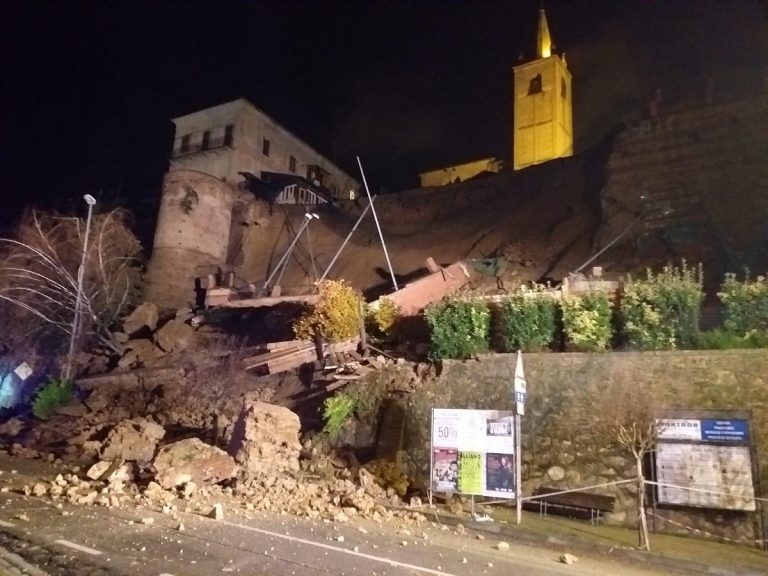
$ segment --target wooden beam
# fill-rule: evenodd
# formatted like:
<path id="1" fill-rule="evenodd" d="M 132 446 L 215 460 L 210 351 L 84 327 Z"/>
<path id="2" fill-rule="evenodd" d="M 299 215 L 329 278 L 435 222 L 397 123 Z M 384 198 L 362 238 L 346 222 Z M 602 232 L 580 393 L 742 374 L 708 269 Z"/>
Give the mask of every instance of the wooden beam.
<path id="1" fill-rule="evenodd" d="M 238 300 L 229 300 L 218 305 L 218 307 L 225 308 L 249 308 L 270 307 L 285 303 L 310 304 L 315 304 L 319 299 L 319 295 L 306 295 L 302 296 L 286 296 L 276 297 L 250 298 Z"/>

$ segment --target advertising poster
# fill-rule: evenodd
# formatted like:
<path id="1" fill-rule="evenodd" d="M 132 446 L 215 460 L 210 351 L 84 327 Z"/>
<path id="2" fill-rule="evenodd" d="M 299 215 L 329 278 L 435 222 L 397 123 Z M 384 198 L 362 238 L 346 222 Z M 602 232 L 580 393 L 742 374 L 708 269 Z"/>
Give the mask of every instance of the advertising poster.
<path id="1" fill-rule="evenodd" d="M 515 417 L 513 412 L 490 410 L 434 409 L 432 416 L 432 489 L 438 491 L 505 498 L 516 498 L 515 471 Z"/>
<path id="2" fill-rule="evenodd" d="M 463 451 L 459 453 L 459 492 L 465 494 L 476 494 L 481 493 L 483 489 L 482 474 L 482 453 L 478 452 Z"/>
<path id="3" fill-rule="evenodd" d="M 514 493 L 515 489 L 514 468 L 514 460 L 508 455 L 504 454 L 488 453 L 486 456 L 486 486 L 489 491 L 504 493 Z"/>
<path id="4" fill-rule="evenodd" d="M 435 490 L 450 492 L 458 492 L 458 479 L 459 475 L 458 468 L 458 451 L 447 449 L 435 449 L 433 452 L 433 461 L 432 484 Z"/>

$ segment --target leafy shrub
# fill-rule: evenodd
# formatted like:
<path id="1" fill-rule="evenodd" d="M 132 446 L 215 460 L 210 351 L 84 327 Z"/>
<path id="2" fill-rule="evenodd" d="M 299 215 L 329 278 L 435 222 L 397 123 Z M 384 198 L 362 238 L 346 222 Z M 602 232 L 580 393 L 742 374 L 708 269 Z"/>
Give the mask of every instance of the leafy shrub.
<path id="1" fill-rule="evenodd" d="M 47 383 L 39 389 L 32 403 L 32 410 L 34 415 L 41 420 L 45 420 L 49 418 L 56 408 L 67 404 L 74 398 L 74 390 L 72 382 L 66 380 L 62 380 L 50 377 Z"/>
<path id="2" fill-rule="evenodd" d="M 745 335 L 754 330 L 768 330 L 768 282 L 763 276 L 758 276 L 755 280 L 751 280 L 747 277 L 743 282 L 737 280 L 735 274 L 727 274 L 718 295 L 725 308 L 725 317 L 724 326 L 727 330 L 736 334 Z"/>
<path id="3" fill-rule="evenodd" d="M 370 328 L 379 335 L 386 336 L 391 336 L 397 323 L 400 318 L 400 311 L 396 304 L 390 299 L 385 297 L 379 299 L 376 303 L 368 308 L 367 320 Z"/>
<path id="4" fill-rule="evenodd" d="M 534 284 L 532 290 L 521 291 L 502 300 L 500 304 L 500 318 L 502 343 L 505 351 L 512 351 L 516 350 L 531 351 L 545 349 L 554 339 L 556 305 L 552 297 L 544 292 L 544 286 Z"/>
<path id="5" fill-rule="evenodd" d="M 431 344 L 430 357 L 435 360 L 444 358 L 465 359 L 479 352 L 487 350 L 489 345 L 490 313 L 485 303 L 481 300 L 451 297 L 430 305 L 425 311 L 425 317 L 431 332 Z"/>
<path id="6" fill-rule="evenodd" d="M 563 327 L 567 340 L 575 350 L 584 351 L 592 351 L 605 350 L 610 344 L 612 337 L 611 319 L 612 315 L 611 303 L 606 293 L 599 291 L 590 291 L 581 296 L 567 296 L 562 300 L 563 322 Z"/>
<path id="7" fill-rule="evenodd" d="M 358 402 L 354 396 L 342 392 L 326 399 L 323 406 L 323 418 L 325 421 L 323 431 L 328 434 L 331 438 L 335 438 L 341 431 L 346 421 L 354 415 L 357 409 Z"/>
<path id="8" fill-rule="evenodd" d="M 700 332 L 698 339 L 698 348 L 715 350 L 726 349 L 741 349 L 768 348 L 768 331 L 753 330 L 744 335 L 740 335 L 726 329 L 714 329 L 708 331 Z"/>
<path id="9" fill-rule="evenodd" d="M 646 270 L 646 278 L 641 280 L 630 279 L 625 288 L 620 307 L 623 335 L 630 345 L 645 350 L 672 349 L 680 347 L 694 347 L 697 341 L 701 304 L 704 299 L 701 268 L 689 268 L 684 261 L 680 267 L 666 266 L 660 273 L 655 274 L 650 270 Z"/>
<path id="10" fill-rule="evenodd" d="M 319 299 L 316 305 L 312 308 L 307 310 L 295 323 L 293 327 L 296 337 L 305 340 L 314 340 L 316 334 L 329 342 L 337 342 L 354 338 L 358 333 L 359 329 L 360 315 L 359 311 L 362 300 L 361 294 L 343 281 L 325 281 L 320 284 Z"/>

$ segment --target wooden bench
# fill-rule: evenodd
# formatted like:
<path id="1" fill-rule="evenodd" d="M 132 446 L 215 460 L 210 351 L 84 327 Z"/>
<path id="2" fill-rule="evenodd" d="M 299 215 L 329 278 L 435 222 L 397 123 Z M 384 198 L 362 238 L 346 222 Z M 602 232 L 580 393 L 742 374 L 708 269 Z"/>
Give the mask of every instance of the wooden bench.
<path id="1" fill-rule="evenodd" d="M 525 508 L 531 510 L 538 510 L 541 515 L 546 515 L 550 513 L 576 518 L 589 519 L 592 524 L 598 524 L 602 513 L 614 512 L 615 506 L 615 497 L 586 492 L 571 492 L 563 494 L 557 494 L 563 490 L 547 487 L 541 487 L 535 491 L 534 496 L 541 497 L 527 502 Z"/>

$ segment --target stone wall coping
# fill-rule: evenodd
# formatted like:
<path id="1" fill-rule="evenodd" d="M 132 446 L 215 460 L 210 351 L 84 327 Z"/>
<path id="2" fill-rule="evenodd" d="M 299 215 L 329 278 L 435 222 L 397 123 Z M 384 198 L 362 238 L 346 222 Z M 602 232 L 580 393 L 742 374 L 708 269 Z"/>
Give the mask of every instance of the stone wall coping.
<path id="1" fill-rule="evenodd" d="M 764 349 L 736 349 L 714 350 L 678 350 L 656 351 L 615 351 L 593 352 L 531 352 L 523 353 L 523 358 L 532 357 L 538 359 L 548 358 L 573 359 L 584 359 L 601 357 L 630 358 L 672 357 L 681 356 L 692 358 L 697 357 L 710 358 L 720 356 L 747 356 L 768 357 L 768 348 Z M 484 353 L 468 360 L 448 359 L 441 360 L 445 364 L 460 364 L 480 361 L 507 360 L 516 358 L 517 353 Z"/>

